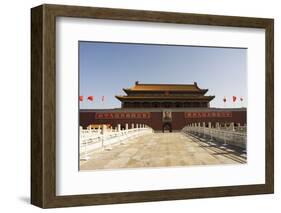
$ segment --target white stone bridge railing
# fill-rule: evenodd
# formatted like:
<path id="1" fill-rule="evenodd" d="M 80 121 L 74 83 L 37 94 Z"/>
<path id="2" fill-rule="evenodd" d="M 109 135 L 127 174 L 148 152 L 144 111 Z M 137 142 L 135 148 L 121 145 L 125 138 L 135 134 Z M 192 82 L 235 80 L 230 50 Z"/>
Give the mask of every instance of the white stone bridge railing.
<path id="1" fill-rule="evenodd" d="M 90 159 L 89 154 L 95 150 L 100 149 L 109 150 L 113 149 L 111 145 L 118 144 L 124 144 L 128 140 L 133 139 L 146 134 L 153 133 L 153 129 L 143 124 L 136 124 L 134 128 L 134 124 L 131 125 L 131 129 L 128 128 L 128 124 L 125 125 L 125 129 L 121 130 L 121 126 L 119 123 L 115 129 L 109 128 L 108 129 L 106 125 L 102 125 L 101 128 L 95 129 L 84 129 L 80 126 L 80 160 L 86 160 Z"/>
<path id="2" fill-rule="evenodd" d="M 232 122 L 229 127 L 221 127 L 217 122 L 215 127 L 212 127 L 211 123 L 209 121 L 208 127 L 206 127 L 204 121 L 203 123 L 200 127 L 200 123 L 194 123 L 187 126 L 182 129 L 182 132 L 189 134 L 195 135 L 201 138 L 206 139 L 206 141 L 215 141 L 222 142 L 224 146 L 225 145 L 231 145 L 239 147 L 243 149 L 246 149 L 247 143 L 247 139 L 246 126 L 244 127 L 234 127 L 234 125 Z"/>

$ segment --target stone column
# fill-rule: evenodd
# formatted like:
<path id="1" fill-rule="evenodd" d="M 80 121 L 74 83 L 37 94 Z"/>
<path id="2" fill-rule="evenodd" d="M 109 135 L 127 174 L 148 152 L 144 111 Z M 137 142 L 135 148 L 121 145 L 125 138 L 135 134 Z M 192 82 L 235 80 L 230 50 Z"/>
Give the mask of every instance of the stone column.
<path id="1" fill-rule="evenodd" d="M 117 130 L 118 132 L 121 131 L 121 125 L 119 123 L 117 126 Z"/>
<path id="2" fill-rule="evenodd" d="M 205 139 L 205 129 L 206 125 L 204 121 L 202 124 L 203 130 L 203 136 Z"/>
<path id="3" fill-rule="evenodd" d="M 106 133 L 106 129 L 107 129 L 106 125 L 102 125 L 102 129 L 101 134 L 105 134 Z"/>
<path id="4" fill-rule="evenodd" d="M 132 130 L 134 128 L 134 124 L 132 122 L 131 126 Z"/>
<path id="5" fill-rule="evenodd" d="M 235 131 L 234 124 L 232 121 L 230 124 L 230 129 L 231 131 Z"/>
<path id="6" fill-rule="evenodd" d="M 128 130 L 128 123 L 125 124 L 125 129 Z"/>
<path id="7" fill-rule="evenodd" d="M 216 122 L 216 129 L 220 129 L 220 126 L 219 122 Z"/>
<path id="8" fill-rule="evenodd" d="M 136 124 L 136 128 L 139 128 L 139 124 Z"/>
<path id="9" fill-rule="evenodd" d="M 210 141 L 214 140 L 213 139 L 212 134 L 212 128 L 211 130 L 212 126 L 212 123 L 210 122 L 208 122 L 208 126 L 209 132 Z M 208 142 L 209 142 L 209 141 L 208 140 Z"/>

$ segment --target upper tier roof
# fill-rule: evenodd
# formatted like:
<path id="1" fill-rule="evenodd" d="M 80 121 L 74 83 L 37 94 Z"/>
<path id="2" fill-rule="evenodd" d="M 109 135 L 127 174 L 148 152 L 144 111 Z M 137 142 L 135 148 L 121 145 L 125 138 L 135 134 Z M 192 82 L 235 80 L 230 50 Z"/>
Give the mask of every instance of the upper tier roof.
<path id="1" fill-rule="evenodd" d="M 172 91 L 193 92 L 206 92 L 209 90 L 205 89 L 201 89 L 198 87 L 196 82 L 195 82 L 192 84 L 141 84 L 137 82 L 136 82 L 134 86 L 128 89 L 124 89 L 124 90 L 129 92 L 140 91 L 155 91 L 159 92 L 163 91 L 164 92 L 168 91 Z"/>

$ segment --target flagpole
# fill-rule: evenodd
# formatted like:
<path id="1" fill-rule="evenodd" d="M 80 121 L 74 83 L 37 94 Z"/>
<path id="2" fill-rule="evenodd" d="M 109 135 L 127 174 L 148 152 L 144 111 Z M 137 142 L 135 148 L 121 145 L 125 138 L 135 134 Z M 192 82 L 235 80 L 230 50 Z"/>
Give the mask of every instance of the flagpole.
<path id="1" fill-rule="evenodd" d="M 102 105 L 104 109 L 104 104 L 105 96 L 102 96 Z"/>
<path id="2" fill-rule="evenodd" d="M 240 97 L 241 107 L 242 109 L 243 107 L 243 97 Z"/>
<path id="3" fill-rule="evenodd" d="M 236 105 L 235 103 L 237 99 L 237 97 L 236 96 L 232 96 L 233 106 L 234 109 Z"/>

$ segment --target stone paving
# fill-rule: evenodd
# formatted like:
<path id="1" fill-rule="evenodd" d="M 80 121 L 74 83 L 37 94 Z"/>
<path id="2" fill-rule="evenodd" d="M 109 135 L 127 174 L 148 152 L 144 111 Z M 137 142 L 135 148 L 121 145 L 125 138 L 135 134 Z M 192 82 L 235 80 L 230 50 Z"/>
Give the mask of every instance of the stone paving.
<path id="1" fill-rule="evenodd" d="M 175 133 L 154 133 L 147 135 L 128 141 L 123 144 L 113 145 L 111 150 L 98 150 L 91 153 L 89 161 L 80 161 L 80 170 L 112 169 L 127 168 L 156 167 L 169 167 L 197 165 L 231 164 L 246 163 L 246 156 L 240 151 L 229 147 L 225 147 L 212 143 L 207 143 L 190 135 L 185 135 L 180 132 Z"/>

